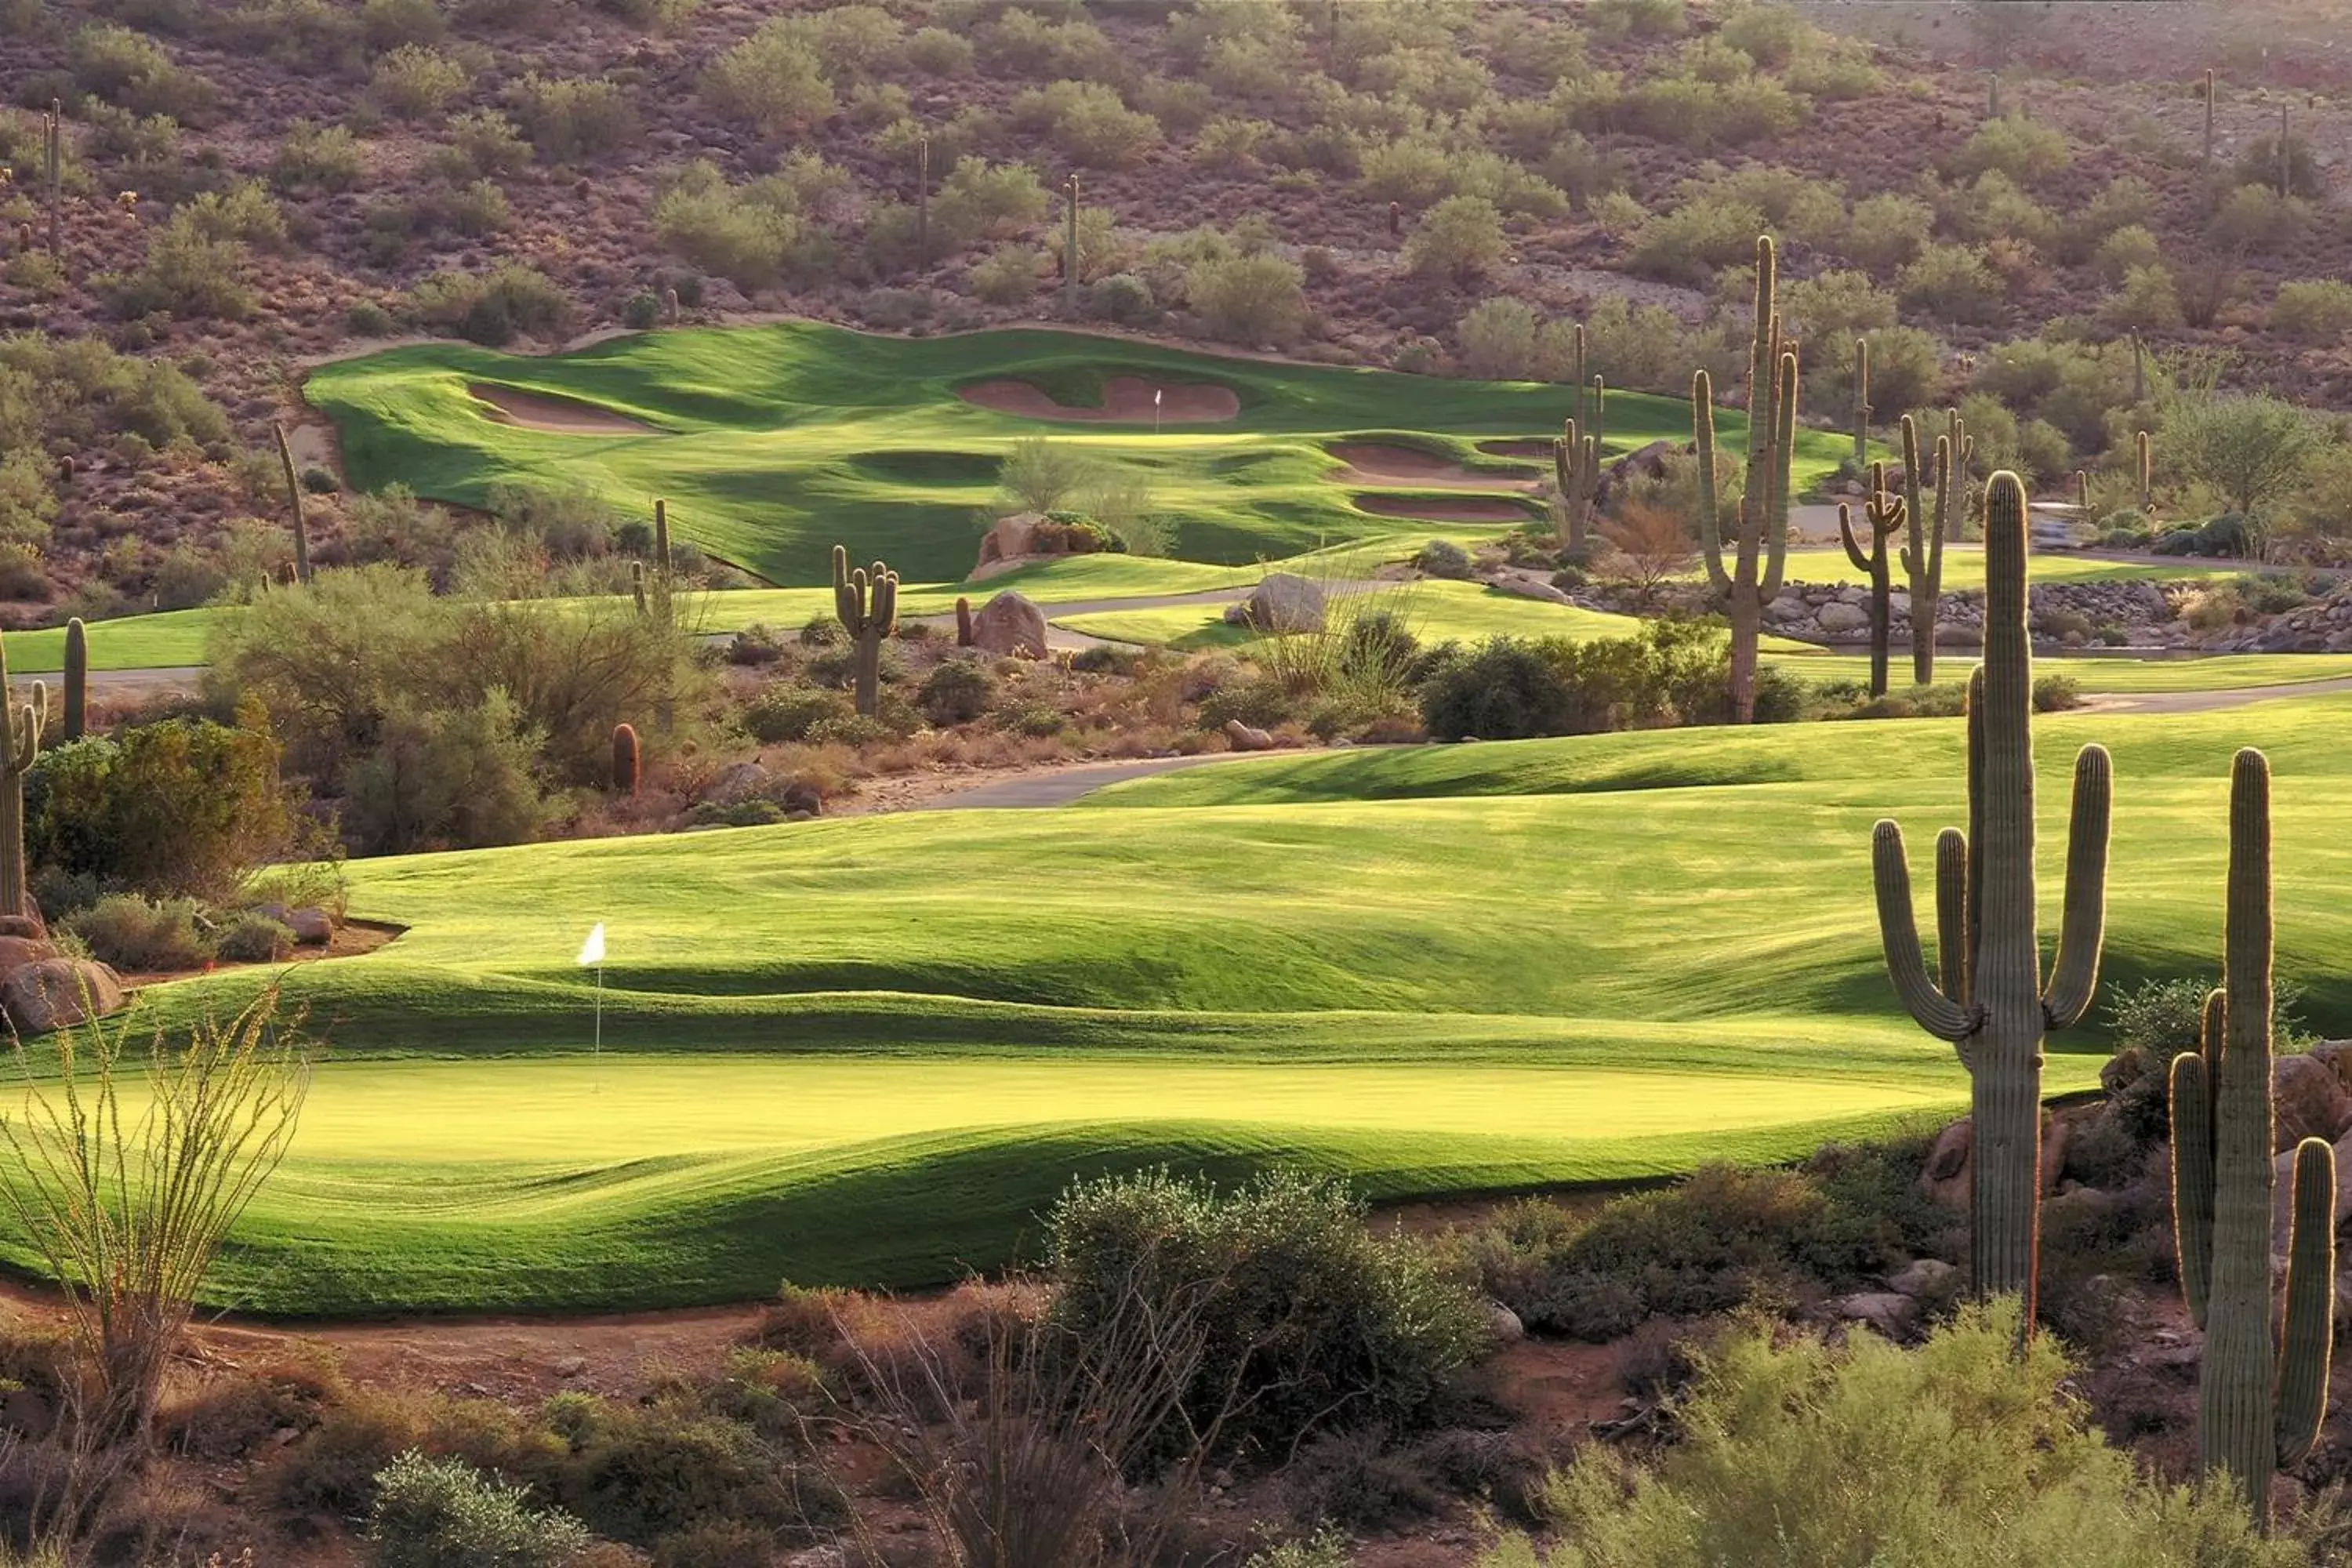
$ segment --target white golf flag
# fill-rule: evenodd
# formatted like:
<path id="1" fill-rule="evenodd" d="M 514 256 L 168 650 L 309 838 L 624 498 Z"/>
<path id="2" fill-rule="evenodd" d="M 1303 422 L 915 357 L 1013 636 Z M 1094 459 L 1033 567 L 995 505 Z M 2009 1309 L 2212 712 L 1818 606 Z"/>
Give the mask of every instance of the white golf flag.
<path id="1" fill-rule="evenodd" d="M 600 921 L 593 926 L 584 942 L 576 962 L 581 966 L 600 964 L 604 961 L 605 952 L 604 925 Z"/>
<path id="2" fill-rule="evenodd" d="M 1164 389 L 1155 389 L 1154 399 L 1155 408 L 1160 408 L 1164 395 Z"/>

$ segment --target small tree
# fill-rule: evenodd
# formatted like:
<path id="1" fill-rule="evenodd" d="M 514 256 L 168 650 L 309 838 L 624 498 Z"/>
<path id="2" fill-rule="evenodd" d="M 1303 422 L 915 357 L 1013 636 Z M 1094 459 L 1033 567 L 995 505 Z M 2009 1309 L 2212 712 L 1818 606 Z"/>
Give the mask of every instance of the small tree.
<path id="1" fill-rule="evenodd" d="M 1460 284 L 1475 280 L 1505 260 L 1509 253 L 1499 211 L 1486 197 L 1473 195 L 1449 196 L 1429 211 L 1404 246 L 1404 258 L 1409 269 L 1417 275 L 1441 277 Z"/>
<path id="2" fill-rule="evenodd" d="M 2237 510 L 2251 517 L 2270 508 L 2295 487 L 2311 456 L 2326 443 L 2322 430 L 2305 410 L 2268 395 L 2216 394 L 2183 400 L 2171 415 L 2163 435 L 2189 473 L 2223 491 Z"/>
<path id="3" fill-rule="evenodd" d="M 1622 506 L 1617 516 L 1601 523 L 1599 530 L 1612 549 L 1611 563 L 1614 571 L 1634 587 L 1643 603 L 1654 602 L 1659 586 L 1690 568 L 1697 561 L 1697 547 L 1686 518 L 1670 507 L 1634 500 Z"/>

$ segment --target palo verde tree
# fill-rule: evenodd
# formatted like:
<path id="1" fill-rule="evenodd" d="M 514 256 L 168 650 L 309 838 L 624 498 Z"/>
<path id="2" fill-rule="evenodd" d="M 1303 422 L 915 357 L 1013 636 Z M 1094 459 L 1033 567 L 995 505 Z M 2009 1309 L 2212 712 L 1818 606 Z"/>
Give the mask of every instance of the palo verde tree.
<path id="1" fill-rule="evenodd" d="M 2102 747 L 2086 745 L 2076 758 L 2062 928 L 2055 958 L 2044 983 L 2037 920 L 2031 642 L 2028 631 L 2025 489 L 2016 473 L 1996 473 L 1987 496 L 1984 657 L 1970 686 L 1968 720 L 1968 831 L 1945 828 L 1937 844 L 1937 973 L 1928 972 L 1917 932 L 1906 856 L 1899 825 L 1882 819 L 1873 835 L 1874 878 L 1885 959 L 1896 992 L 1915 1020 L 1929 1033 L 1953 1043 L 1970 1075 L 1973 1140 L 1971 1281 L 1979 1295 L 2020 1294 L 2029 1325 L 2033 1314 L 2042 1182 L 2040 1082 L 2045 1035 L 2077 1024 L 2095 997 L 2102 944 L 2112 784 L 2109 757 Z"/>
<path id="2" fill-rule="evenodd" d="M 2170 1079 L 2176 1241 L 2183 1290 L 2192 1319 L 2207 1334 L 2200 1383 L 2199 1447 L 2202 1468 L 2234 1479 L 2260 1523 L 2268 1521 L 2270 1479 L 2277 1464 L 2294 1464 L 2311 1449 L 2323 1420 L 2330 1367 L 2335 1272 L 2334 1215 L 2336 1172 L 2333 1148 L 2322 1138 L 2305 1138 L 2295 1151 L 2284 1333 L 2274 1347 L 2271 1252 L 2273 1237 L 2274 1091 L 2272 1071 L 2273 921 L 2269 763 L 2261 751 L 2239 751 L 2232 763 L 2223 985 L 2206 999 L 2200 1050 L 2176 1057 Z"/>
<path id="3" fill-rule="evenodd" d="M 1694 374 L 1692 399 L 1699 478 L 1700 534 L 1710 584 L 1731 627 L 1728 693 L 1734 723 L 1751 723 L 1763 606 L 1780 592 L 1785 561 L 1790 479 L 1798 396 L 1798 363 L 1795 350 L 1784 348 L 1777 300 L 1775 251 L 1770 237 L 1758 237 L 1754 331 L 1749 363 L 1746 483 L 1728 531 L 1724 526 L 1716 460 L 1712 384 L 1706 369 Z M 1726 564 L 1724 542 L 1727 531 L 1732 541 L 1732 561 Z"/>

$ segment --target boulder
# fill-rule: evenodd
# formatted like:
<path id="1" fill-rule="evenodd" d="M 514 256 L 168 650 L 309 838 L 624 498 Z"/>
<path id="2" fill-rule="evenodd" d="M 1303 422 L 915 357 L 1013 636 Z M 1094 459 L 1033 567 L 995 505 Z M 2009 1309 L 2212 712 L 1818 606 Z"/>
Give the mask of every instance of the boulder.
<path id="1" fill-rule="evenodd" d="M 1039 525 L 1046 521 L 1041 513 L 1024 512 L 999 519 L 989 530 L 982 541 L 977 564 L 985 566 L 1003 560 L 1028 555 L 1034 552 L 1034 535 Z"/>
<path id="2" fill-rule="evenodd" d="M 1246 623 L 1261 631 L 1285 633 L 1318 630 L 1322 626 L 1326 611 L 1326 598 L 1323 589 L 1314 582 L 1294 574 L 1276 573 L 1266 575 L 1244 601 Z"/>
<path id="3" fill-rule="evenodd" d="M 0 916 L 0 936 L 17 937 L 32 939 L 46 939 L 48 933 L 44 921 L 37 911 L 19 916 Z"/>
<path id="4" fill-rule="evenodd" d="M 1971 1121 L 1965 1117 L 1944 1129 L 1931 1147 L 1921 1177 L 1923 1190 L 1938 1203 L 1952 1209 L 1966 1211 L 1969 1205 L 1973 1137 Z"/>
<path id="5" fill-rule="evenodd" d="M 1515 1311 L 1501 1303 L 1489 1301 L 1487 1307 L 1491 1332 L 1496 1342 L 1503 1344 L 1517 1342 L 1526 1337 L 1526 1331 L 1522 1321 Z"/>
<path id="6" fill-rule="evenodd" d="M 1538 577 L 1507 574 L 1495 578 L 1493 585 L 1508 594 L 1559 605 L 1567 605 L 1570 601 L 1565 592 Z"/>
<path id="7" fill-rule="evenodd" d="M 315 907 L 293 908 L 273 902 L 258 906 L 255 912 L 287 927 L 292 933 L 297 943 L 304 945 L 325 945 L 331 942 L 334 929 L 333 918 L 325 910 Z"/>
<path id="8" fill-rule="evenodd" d="M 1949 1294 L 1958 1281 L 1958 1271 L 1954 1266 L 1939 1259 L 1924 1258 L 1914 1260 L 1887 1279 L 1888 1287 L 1894 1293 L 1916 1300 L 1938 1298 Z"/>
<path id="9" fill-rule="evenodd" d="M 777 802 L 790 817 L 811 817 L 823 815 L 824 796 L 816 788 L 803 782 L 794 781 L 783 786 Z"/>
<path id="10" fill-rule="evenodd" d="M 55 945 L 45 938 L 9 935 L 0 937 L 0 976 L 26 964 L 58 957 Z"/>
<path id="11" fill-rule="evenodd" d="M 1811 614 L 1811 607 L 1802 595 L 1793 590 L 1785 590 L 1764 606 L 1764 619 L 1779 624 L 1803 619 Z"/>
<path id="12" fill-rule="evenodd" d="M 1047 656 L 1046 620 L 1040 606 L 1016 591 L 1007 590 L 999 593 L 973 615 L 973 647 L 1000 657 L 1019 656 L 1043 659 Z"/>
<path id="13" fill-rule="evenodd" d="M 1858 630 L 1868 627 L 1871 618 L 1869 611 L 1861 605 L 1837 601 L 1823 605 L 1816 613 L 1816 619 L 1823 631 L 1832 633 Z"/>
<path id="14" fill-rule="evenodd" d="M 2326 1040 L 2313 1047 L 2307 1054 L 2308 1058 L 2326 1064 L 2348 1092 L 2352 1092 L 2352 1040 Z"/>
<path id="15" fill-rule="evenodd" d="M 113 1013 L 123 1005 L 127 995 L 119 977 L 111 968 L 97 962 L 60 958 L 46 959 L 14 970 L 0 981 L 0 1011 L 18 1035 L 34 1036 Z"/>
<path id="16" fill-rule="evenodd" d="M 1843 1298 L 1833 1303 L 1833 1310 L 1842 1320 L 1863 1322 L 1890 1339 L 1901 1339 L 1918 1322 L 1921 1313 L 1920 1303 L 1911 1297 L 1889 1291 L 1860 1293 Z"/>
<path id="17" fill-rule="evenodd" d="M 2040 1153 L 2040 1173 L 2045 1196 L 2054 1193 L 2064 1167 L 2066 1152 L 2072 1136 L 2073 1123 L 2063 1117 L 2052 1116 L 2044 1125 Z"/>
<path id="18" fill-rule="evenodd" d="M 2291 1150 L 2305 1137 L 2315 1137 L 2332 1143 L 2352 1128 L 2352 1100 L 2329 1062 L 2306 1055 L 2286 1055 L 2274 1058 L 2272 1067 L 2274 1104 L 2273 1152 Z"/>
<path id="19" fill-rule="evenodd" d="M 1229 719 L 1223 726 L 1223 732 L 1228 739 L 1233 750 L 1239 752 L 1256 752 L 1273 749 L 1275 742 L 1269 731 L 1246 725 L 1237 719 Z"/>

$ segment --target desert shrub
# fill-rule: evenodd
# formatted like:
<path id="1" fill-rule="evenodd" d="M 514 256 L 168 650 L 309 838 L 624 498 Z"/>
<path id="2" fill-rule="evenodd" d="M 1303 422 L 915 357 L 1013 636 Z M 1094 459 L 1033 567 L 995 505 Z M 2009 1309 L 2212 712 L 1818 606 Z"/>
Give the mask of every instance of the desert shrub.
<path id="1" fill-rule="evenodd" d="M 360 26 L 363 42 L 371 51 L 386 51 L 407 44 L 431 44 L 445 37 L 448 25 L 436 0 L 366 0 L 360 12 Z"/>
<path id="2" fill-rule="evenodd" d="M 741 721 L 745 731 L 763 745 L 807 740 L 817 724 L 845 715 L 850 710 L 839 693 L 812 688 L 779 685 L 765 689 L 746 707 Z"/>
<path id="3" fill-rule="evenodd" d="M 635 331 L 646 331 L 656 326 L 662 318 L 664 308 L 662 299 L 648 289 L 641 289 L 629 296 L 623 305 L 622 319 L 625 325 Z"/>
<path id="4" fill-rule="evenodd" d="M 1245 1561 L 1242 1568 L 1352 1568 L 1355 1559 L 1345 1535 L 1325 1528 L 1310 1538 L 1282 1542 L 1257 1552 Z"/>
<path id="5" fill-rule="evenodd" d="M 799 134 L 834 116 L 838 102 L 814 48 L 798 17 L 777 17 L 714 59 L 701 80 L 702 95 L 716 111 L 751 121 L 763 135 L 777 136 Z"/>
<path id="6" fill-rule="evenodd" d="M 1091 1327 L 1116 1318 L 1133 1291 L 1150 1301 L 1198 1301 L 1205 1341 L 1183 1402 L 1193 1421 L 1205 1421 L 1236 1392 L 1244 1401 L 1223 1430 L 1223 1447 L 1285 1450 L 1316 1431 L 1381 1425 L 1402 1431 L 1427 1422 L 1454 1377 L 1484 1349 L 1487 1329 L 1480 1302 L 1415 1242 L 1378 1238 L 1365 1227 L 1362 1205 L 1331 1182 L 1276 1172 L 1229 1192 L 1161 1173 L 1075 1184 L 1059 1200 L 1046 1221 L 1048 1269 L 1060 1289 L 1053 1311 L 1082 1342 Z M 1162 1451 L 1181 1450 L 1181 1414 L 1161 1436 Z"/>
<path id="7" fill-rule="evenodd" d="M 125 972 L 161 973 L 198 969 L 213 957 L 214 946 L 200 923 L 201 907 L 192 899 L 170 899 L 153 902 L 134 894 L 112 894 L 67 921 L 64 928 L 84 942 L 94 958 Z"/>
<path id="8" fill-rule="evenodd" d="M 2113 326 L 2130 331 L 2154 331 L 2178 328 L 2183 321 L 2182 307 L 2169 270 L 2159 265 L 2130 267 L 2117 289 L 2101 305 L 2101 319 Z"/>
<path id="9" fill-rule="evenodd" d="M 371 71 L 368 98 L 384 112 L 404 120 L 421 120 L 438 115 L 467 89 L 472 79 L 464 65 L 436 48 L 414 44 L 402 46 L 379 58 Z"/>
<path id="10" fill-rule="evenodd" d="M 1925 1149 L 1916 1140 L 1879 1147 L 1828 1146 L 1801 1171 L 1711 1165 L 1671 1188 L 1619 1198 L 1581 1221 L 1546 1199 L 1529 1199 L 1501 1210 L 1465 1243 L 1486 1292 L 1516 1311 L 1531 1329 L 1598 1342 L 1616 1338 L 1651 1317 L 1686 1317 L 1720 1311 L 1754 1300 L 1781 1300 L 1808 1289 L 1849 1289 L 1929 1247 L 1948 1222 L 1915 1180 Z"/>
<path id="11" fill-rule="evenodd" d="M 1604 37 L 1616 38 L 1630 36 L 1668 36 L 1682 32 L 1685 25 L 1684 0 L 1595 0 L 1586 10 L 1585 19 L 1594 32 Z"/>
<path id="12" fill-rule="evenodd" d="M 1408 268 L 1419 275 L 1439 277 L 1461 282 L 1478 278 L 1506 258 L 1508 251 L 1499 212 L 1493 202 L 1478 195 L 1447 196 L 1424 216 L 1405 241 L 1404 257 Z"/>
<path id="13" fill-rule="evenodd" d="M 176 64 L 163 46 L 127 26 L 96 23 L 79 30 L 70 47 L 70 67 L 76 89 L 138 115 L 164 115 L 186 124 L 205 118 L 219 96 L 212 81 L 200 73 Z"/>
<path id="14" fill-rule="evenodd" d="M 1423 546 L 1413 558 L 1413 565 L 1431 576 L 1456 580 L 1466 580 L 1471 574 L 1471 561 L 1466 552 L 1451 541 L 1433 540 Z"/>
<path id="15" fill-rule="evenodd" d="M 1956 323 L 1979 323 L 1997 319 L 2006 293 L 2000 279 L 1987 264 L 1984 252 L 1974 247 L 1940 244 L 1927 247 L 1898 274 L 1898 295 L 1906 307 Z"/>
<path id="16" fill-rule="evenodd" d="M 293 194 L 310 192 L 334 193 L 351 189 L 361 182 L 364 170 L 364 158 L 357 140 L 348 129 L 339 125 L 318 126 L 303 120 L 289 125 L 271 165 L 270 180 L 279 190 Z"/>
<path id="17" fill-rule="evenodd" d="M 284 959 L 292 952 L 295 942 L 294 932 L 282 922 L 257 913 L 246 912 L 235 916 L 221 928 L 213 943 L 215 955 L 222 960 L 239 963 L 268 963 Z"/>
<path id="18" fill-rule="evenodd" d="M 1061 80 L 1044 88 L 1029 89 L 1015 98 L 1008 111 L 1014 124 L 1027 129 L 1049 131 L 1063 154 L 1080 167 L 1119 169 L 1131 167 L 1161 140 L 1160 123 L 1150 114 L 1129 109 L 1116 89 L 1093 82 Z"/>
<path id="19" fill-rule="evenodd" d="M 2064 133 L 2053 126 L 2012 114 L 1983 123 L 1960 151 L 1954 163 L 1954 173 L 1970 176 L 1995 170 L 2018 182 L 2032 183 L 2048 178 L 2066 168 L 2072 158 Z"/>
<path id="20" fill-rule="evenodd" d="M 961 247 L 978 240 L 1013 238 L 1044 217 L 1051 202 L 1034 170 L 1023 163 L 993 165 L 977 157 L 959 158 L 932 203 L 933 224 L 950 243 Z"/>
<path id="21" fill-rule="evenodd" d="M 572 319 L 572 304 L 555 281 L 523 263 L 508 258 L 483 274 L 446 269 L 425 278 L 412 291 L 411 307 L 423 324 L 490 346 L 504 345 L 519 333 L 548 339 L 560 335 Z"/>
<path id="22" fill-rule="evenodd" d="M 527 841 L 536 836 L 552 810 L 535 776 L 542 738 L 504 689 L 491 689 L 471 705 L 429 709 L 404 703 L 386 708 L 373 746 L 352 760 L 342 779 L 344 831 L 364 853 L 403 853 L 423 848 L 466 848 Z"/>
<path id="23" fill-rule="evenodd" d="M 264 730 L 225 727 L 195 718 L 125 728 L 110 739 L 89 738 L 46 752 L 26 784 L 26 851 L 34 862 L 147 893 L 224 898 L 257 866 L 289 845 L 292 828 L 278 775 L 278 745 Z"/>
<path id="24" fill-rule="evenodd" d="M 1858 265 L 1879 274 L 1895 270 L 1912 260 L 1933 225 L 1934 214 L 1929 205 L 1915 197 L 1889 192 L 1868 196 L 1853 205 L 1842 248 L 1846 257 Z"/>
<path id="25" fill-rule="evenodd" d="M 2309 342 L 2338 341 L 2352 333 L 2352 283 L 2333 279 L 2284 282 L 2276 291 L 2268 320 L 2273 331 Z"/>
<path id="26" fill-rule="evenodd" d="M 506 114 L 493 108 L 466 111 L 451 118 L 446 129 L 447 142 L 426 161 L 430 171 L 454 181 L 513 174 L 530 165 L 532 150 Z"/>
<path id="27" fill-rule="evenodd" d="M 976 54 L 972 44 L 958 33 L 940 26 L 925 26 L 909 35 L 902 52 L 907 63 L 926 74 L 940 77 L 960 77 L 971 74 Z"/>
<path id="28" fill-rule="evenodd" d="M 941 726 L 971 721 L 986 712 L 997 696 L 993 678 L 978 662 L 963 659 L 951 659 L 938 666 L 922 683 L 917 703 L 933 723 Z"/>
<path id="29" fill-rule="evenodd" d="M 782 176 L 770 176 L 732 186 L 714 163 L 700 159 L 677 174 L 655 205 L 655 232 L 664 246 L 700 270 L 728 279 L 748 293 L 785 281 L 813 279 L 831 264 L 831 243 L 803 219 L 800 194 Z"/>
<path id="30" fill-rule="evenodd" d="M 2312 1560 L 2307 1542 L 2262 1537 L 2226 1487 L 2197 1493 L 2151 1479 L 2088 1422 L 2063 1352 L 2045 1334 L 2019 1348 L 2018 1307 L 2011 1300 L 1969 1308 L 1912 1352 L 1863 1331 L 1836 1345 L 1750 1323 L 1699 1361 L 1695 1384 L 1676 1412 L 1680 1438 L 1648 1466 L 1632 1465 L 1611 1446 L 1593 1444 L 1547 1489 L 1545 1511 L 1565 1543 L 1542 1555 L 1525 1537 L 1508 1536 L 1479 1557 L 1477 1568 L 1664 1568 L 1664 1564 L 1811 1568 L 1828 1563 L 1895 1561 L 1923 1568 L 2017 1568 L 2056 1559 L 2091 1568 L 2285 1568 Z"/>
<path id="31" fill-rule="evenodd" d="M 1044 281 L 1053 265 L 1045 252 L 1035 246 L 1021 242 L 1011 242 L 1001 246 L 970 268 L 969 279 L 973 294 L 985 302 L 1003 305 L 1017 304 L 1030 298 Z"/>
<path id="32" fill-rule="evenodd" d="M 2037 678 L 2033 683 L 2032 696 L 2033 708 L 2037 711 L 2057 711 L 2080 706 L 2082 700 L 2080 683 L 2073 678 L 2061 675 L 2046 675 Z"/>
<path id="33" fill-rule="evenodd" d="M 2266 252 L 2281 249 L 2295 239 L 2310 223 L 2310 207 L 2299 198 L 2284 197 L 2267 184 L 2245 184 L 2232 191 L 2209 218 L 2206 233 L 2208 240 L 2218 248 L 2240 252 Z"/>
<path id="34" fill-rule="evenodd" d="M 588 1532 L 568 1514 L 530 1507 L 528 1490 L 499 1485 L 461 1459 L 433 1460 L 411 1450 L 375 1478 L 375 1498 L 366 1532 L 377 1568 L 562 1568 L 589 1545 Z"/>
<path id="35" fill-rule="evenodd" d="M 739 1422 L 674 1407 L 633 1408 L 602 1402 L 577 1412 L 570 1458 L 561 1463 L 550 1487 L 556 1501 L 572 1510 L 596 1534 L 648 1548 L 675 1534 L 728 1524 L 758 1528 L 769 1545 L 846 1523 L 847 1509 L 840 1491 L 814 1467 L 795 1460 Z"/>
<path id="36" fill-rule="evenodd" d="M 1157 301 L 1149 282 L 1132 273 L 1115 273 L 1100 279 L 1087 289 L 1085 297 L 1087 312 L 1093 318 L 1124 325 L 1146 325 L 1157 319 L 1160 313 Z"/>
<path id="37" fill-rule="evenodd" d="M 192 209 L 183 208 L 150 237 L 142 263 L 135 271 L 100 275 L 92 281 L 116 314 L 131 320 L 163 310 L 183 317 L 241 320 L 251 312 L 254 301 L 249 278 L 250 252 L 244 240 L 209 232 Z"/>
<path id="38" fill-rule="evenodd" d="M 1706 283 L 1717 268 L 1738 266 L 1754 258 L 1758 233 L 1765 225 L 1764 214 L 1754 205 L 1737 201 L 1692 201 L 1668 213 L 1654 214 L 1643 222 L 1635 236 L 1627 266 L 1647 275 L 1694 285 Z"/>
<path id="39" fill-rule="evenodd" d="M 522 131 L 541 155 L 554 163 L 569 163 L 595 157 L 615 150 L 637 135 L 637 117 L 617 84 L 601 78 L 548 79 L 531 71 L 507 90 L 506 100 Z"/>
<path id="40" fill-rule="evenodd" d="M 1559 638 L 1530 642 L 1502 637 L 1440 659 L 1422 687 L 1420 700 L 1423 726 L 1433 740 L 1509 739 L 1589 732 L 1664 722 L 1713 722 L 1724 718 L 1728 646 L 1721 636 L 1696 623 L 1660 619 L 1647 624 L 1639 637 L 1577 643 Z"/>
<path id="41" fill-rule="evenodd" d="M 1564 732 L 1571 714 L 1571 700 L 1565 679 L 1537 643 L 1499 636 L 1444 663 L 1422 689 L 1422 723 L 1433 740 L 1453 741 L 1466 739 L 1522 739 Z"/>
<path id="42" fill-rule="evenodd" d="M 1302 329 L 1307 309 L 1303 288 L 1304 274 L 1298 265 L 1276 254 L 1212 256 L 1193 262 L 1183 275 L 1186 298 L 1206 334 L 1215 339 L 1245 344 L 1284 344 L 1296 339 Z"/>

